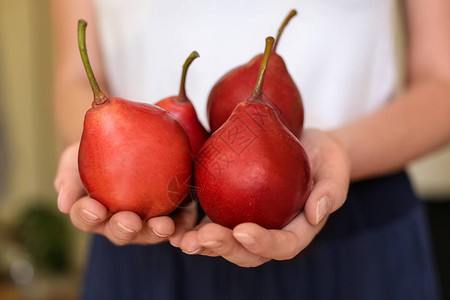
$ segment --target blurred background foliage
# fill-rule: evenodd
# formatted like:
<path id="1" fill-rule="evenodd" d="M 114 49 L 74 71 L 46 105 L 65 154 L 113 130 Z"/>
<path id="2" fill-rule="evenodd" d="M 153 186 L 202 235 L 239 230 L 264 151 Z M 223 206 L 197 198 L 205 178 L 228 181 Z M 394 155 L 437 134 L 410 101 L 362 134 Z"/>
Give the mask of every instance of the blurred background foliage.
<path id="1" fill-rule="evenodd" d="M 78 299 L 78 288 L 84 261 L 86 236 L 71 227 L 69 219 L 58 211 L 56 205 L 57 194 L 53 189 L 53 182 L 61 146 L 56 136 L 53 120 L 52 99 L 52 51 L 49 0 L 0 0 L 0 299 Z"/>
<path id="2" fill-rule="evenodd" d="M 51 272 L 62 273 L 69 271 L 70 263 L 69 252 L 71 241 L 70 235 L 66 218 L 52 207 L 47 205 L 41 204 L 45 199 L 35 198 L 37 199 L 28 199 L 32 204 L 21 212 L 11 229 L 14 238 L 30 256 L 31 261 L 39 268 L 45 269 Z"/>
<path id="3" fill-rule="evenodd" d="M 0 299 L 76 299 L 86 253 L 87 235 L 73 229 L 67 217 L 57 211 L 56 202 L 57 195 L 53 189 L 53 180 L 56 170 L 60 145 L 56 135 L 53 120 L 51 87 L 52 65 L 52 54 L 49 0 L 0 0 Z M 450 285 L 449 275 L 450 242 L 448 238 L 450 225 L 450 148 L 448 147 L 413 164 L 409 169 L 416 190 L 427 201 L 438 264 L 445 286 Z"/>

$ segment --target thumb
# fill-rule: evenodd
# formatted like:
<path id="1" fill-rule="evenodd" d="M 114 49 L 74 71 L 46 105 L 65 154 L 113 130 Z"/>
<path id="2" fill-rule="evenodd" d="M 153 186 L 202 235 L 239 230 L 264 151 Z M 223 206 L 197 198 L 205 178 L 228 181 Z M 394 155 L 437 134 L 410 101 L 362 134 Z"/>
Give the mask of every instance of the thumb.
<path id="1" fill-rule="evenodd" d="M 80 198 L 86 195 L 85 190 L 80 178 L 77 166 L 78 148 L 78 144 L 73 144 L 65 149 L 61 156 L 56 176 L 54 182 L 55 189 L 58 193 L 58 197 L 57 204 L 60 211 L 66 214 L 68 214 L 74 202 Z"/>
<path id="2" fill-rule="evenodd" d="M 191 229 L 195 226 L 198 217 L 197 208 L 197 202 L 193 201 L 187 206 L 177 208 L 177 211 L 173 214 L 173 218 L 175 223 L 175 231 L 170 238 L 170 242 L 173 246 L 178 247 L 180 243 L 182 237 L 185 232 Z"/>
<path id="3" fill-rule="evenodd" d="M 308 222 L 313 225 L 317 225 L 328 215 L 342 206 L 346 199 L 350 180 L 350 161 L 347 155 L 339 145 L 324 134 L 318 133 L 310 139 L 314 142 L 308 141 L 304 145 L 317 150 L 308 152 L 311 165 L 311 174 L 314 184 L 305 205 L 305 212 Z"/>

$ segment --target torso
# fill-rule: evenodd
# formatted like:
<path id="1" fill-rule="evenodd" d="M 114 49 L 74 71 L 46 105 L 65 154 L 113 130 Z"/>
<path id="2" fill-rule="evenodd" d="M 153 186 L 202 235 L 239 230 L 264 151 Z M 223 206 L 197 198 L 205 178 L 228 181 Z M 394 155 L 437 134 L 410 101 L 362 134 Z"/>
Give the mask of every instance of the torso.
<path id="1" fill-rule="evenodd" d="M 334 127 L 372 111 L 390 99 L 396 85 L 396 70 L 393 27 L 394 22 L 395 0 L 364 1 L 360 0 L 297 0 L 279 1 L 257 0 L 245 1 L 233 0 L 220 3 L 206 0 L 188 1 L 96 0 L 101 40 L 107 75 L 113 94 L 136 101 L 153 103 L 163 98 L 177 93 L 183 62 L 192 50 L 197 50 L 201 57 L 191 66 L 187 81 L 187 92 L 196 107 L 200 119 L 206 124 L 206 103 L 209 91 L 215 82 L 229 70 L 248 61 L 264 49 L 264 37 L 275 34 L 284 18 L 293 7 L 299 14 L 290 22 L 281 39 L 277 52 L 284 58 L 288 68 L 302 95 L 305 108 L 305 126 L 325 129 Z"/>

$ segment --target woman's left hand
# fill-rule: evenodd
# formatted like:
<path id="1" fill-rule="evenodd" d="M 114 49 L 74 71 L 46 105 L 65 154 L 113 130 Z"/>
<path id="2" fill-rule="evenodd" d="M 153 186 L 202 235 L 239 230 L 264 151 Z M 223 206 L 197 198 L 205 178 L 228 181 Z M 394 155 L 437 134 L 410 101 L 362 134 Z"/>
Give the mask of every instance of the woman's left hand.
<path id="1" fill-rule="evenodd" d="M 310 244 L 323 227 L 329 215 L 343 205 L 347 195 L 350 178 L 350 162 L 346 153 L 335 141 L 330 134 L 316 130 L 304 130 L 301 141 L 310 161 L 313 181 L 314 185 L 305 205 L 305 209 L 281 230 L 268 230 L 254 223 L 241 223 L 232 230 L 212 222 L 207 216 L 195 229 L 184 233 L 181 240 L 173 241 L 173 245 L 179 247 L 187 254 L 197 254 L 211 256 L 220 256 L 237 265 L 244 267 L 255 267 L 273 259 L 278 260 L 285 260 L 293 258 Z"/>

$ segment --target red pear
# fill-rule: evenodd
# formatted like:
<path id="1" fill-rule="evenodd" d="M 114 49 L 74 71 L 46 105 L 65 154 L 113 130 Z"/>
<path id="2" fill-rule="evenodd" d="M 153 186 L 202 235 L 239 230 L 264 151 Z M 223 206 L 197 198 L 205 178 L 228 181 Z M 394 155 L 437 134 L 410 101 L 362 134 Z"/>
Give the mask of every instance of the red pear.
<path id="1" fill-rule="evenodd" d="M 291 18 L 297 13 L 293 9 L 284 21 L 279 30 L 274 48 L 270 58 L 271 62 L 267 70 L 265 81 L 264 91 L 262 98 L 266 103 L 272 105 L 280 119 L 291 132 L 297 137 L 299 137 L 303 128 L 303 106 L 301 96 L 299 91 L 288 71 L 282 57 L 275 53 L 277 44 L 284 29 Z M 228 72 L 214 85 L 209 95 L 207 106 L 207 110 L 210 128 L 212 132 L 216 131 L 228 118 L 237 104 L 248 96 L 252 90 L 254 83 L 254 78 L 256 78 L 263 55 L 261 54 L 252 59 L 251 61 Z"/>
<path id="2" fill-rule="evenodd" d="M 78 165 L 81 179 L 89 196 L 102 203 L 113 213 L 121 211 L 133 211 L 146 219 L 151 217 L 169 214 L 184 200 L 188 193 L 193 161 L 188 138 L 181 126 L 171 114 L 156 106 L 131 101 L 116 97 L 108 97 L 100 90 L 95 78 L 88 59 L 85 42 L 85 32 L 87 24 L 83 19 L 78 22 L 78 37 L 80 52 L 94 95 L 92 106 L 85 115 L 84 127 L 79 150 Z"/>
<path id="3" fill-rule="evenodd" d="M 242 98 L 228 119 L 218 130 L 214 132 L 201 149 L 196 160 L 194 170 L 194 177 L 197 194 L 201 205 L 206 214 L 215 222 L 229 228 L 245 222 L 253 222 L 269 229 L 278 229 L 283 227 L 296 216 L 303 207 L 310 192 L 311 184 L 310 165 L 306 154 L 300 142 L 283 124 L 280 120 L 275 109 L 264 101 L 262 89 L 264 77 L 269 59 L 274 57 L 270 55 L 274 40 L 271 36 L 266 41 L 266 46 L 259 70 L 255 87 L 248 98 Z"/>
<path id="4" fill-rule="evenodd" d="M 161 100 L 154 105 L 156 105 L 164 109 L 173 115 L 183 127 L 189 138 L 192 152 L 195 157 L 201 147 L 208 137 L 208 133 L 198 119 L 195 109 L 192 103 L 187 97 L 185 89 L 185 84 L 187 72 L 188 69 L 193 60 L 200 56 L 195 50 L 190 55 L 183 66 L 182 74 L 179 93 L 177 96 L 172 96 Z"/>

